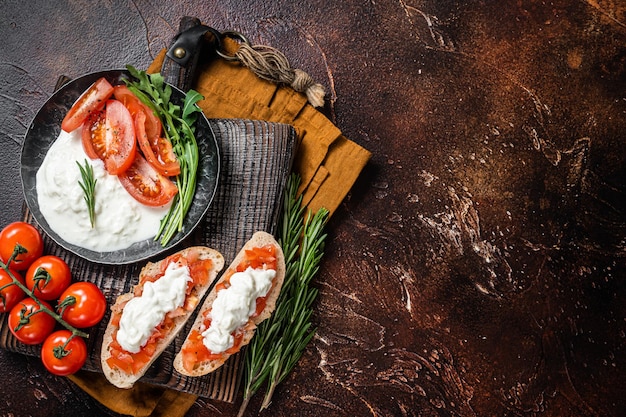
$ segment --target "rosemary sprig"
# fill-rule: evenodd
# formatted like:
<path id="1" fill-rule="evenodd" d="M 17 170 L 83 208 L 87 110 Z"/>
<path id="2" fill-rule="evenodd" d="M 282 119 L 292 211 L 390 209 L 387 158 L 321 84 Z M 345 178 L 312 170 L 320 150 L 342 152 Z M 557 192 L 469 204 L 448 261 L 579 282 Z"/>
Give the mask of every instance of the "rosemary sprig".
<path id="1" fill-rule="evenodd" d="M 300 180 L 299 175 L 293 174 L 289 177 L 283 205 L 283 218 L 279 230 L 280 242 L 285 255 L 286 275 L 274 314 L 268 319 L 260 324 L 253 339 L 245 352 L 244 381 L 244 398 L 237 416 L 242 416 L 251 398 L 265 384 L 267 388 L 262 405 L 261 410 L 269 407 L 275 388 L 286 378 L 298 361 L 315 332 L 311 324 L 313 305 L 318 293 L 317 289 L 311 286 L 311 281 L 318 271 L 324 248 L 326 236 L 323 232 L 329 214 L 328 210 L 322 208 L 313 216 L 309 210 L 305 217 L 302 196 L 297 193 Z"/>
<path id="2" fill-rule="evenodd" d="M 76 161 L 81 173 L 82 183 L 79 179 L 79 184 L 84 194 L 84 200 L 87 205 L 91 226 L 93 229 L 95 226 L 95 188 L 97 181 L 94 177 L 93 167 L 89 163 L 85 158 L 84 167 L 77 161 Z"/>

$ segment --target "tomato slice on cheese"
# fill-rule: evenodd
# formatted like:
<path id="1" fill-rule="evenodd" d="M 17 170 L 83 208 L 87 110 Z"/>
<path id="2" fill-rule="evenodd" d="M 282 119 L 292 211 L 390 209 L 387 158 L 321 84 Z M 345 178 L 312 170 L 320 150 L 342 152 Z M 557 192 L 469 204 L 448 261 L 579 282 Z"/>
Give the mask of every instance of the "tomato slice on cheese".
<path id="1" fill-rule="evenodd" d="M 158 116 L 146 105 L 125 85 L 119 85 L 114 87 L 114 91 L 113 96 L 127 107 L 132 117 L 137 140 L 139 146 L 146 160 L 162 175 L 170 177 L 180 174 L 180 165 L 173 151 L 171 143 L 168 139 L 162 136 L 162 124 Z"/>
<path id="2" fill-rule="evenodd" d="M 177 186 L 168 178 L 161 174 L 149 164 L 141 154 L 137 153 L 132 164 L 122 173 L 118 175 L 121 184 L 134 199 L 143 204 L 151 206 L 163 206 L 171 201 L 178 191 Z"/>
<path id="3" fill-rule="evenodd" d="M 105 137 L 106 125 L 106 113 L 103 109 L 92 112 L 86 119 L 82 126 L 81 135 L 83 149 L 88 157 L 93 160 L 100 159 L 104 160 L 106 153 Z"/>

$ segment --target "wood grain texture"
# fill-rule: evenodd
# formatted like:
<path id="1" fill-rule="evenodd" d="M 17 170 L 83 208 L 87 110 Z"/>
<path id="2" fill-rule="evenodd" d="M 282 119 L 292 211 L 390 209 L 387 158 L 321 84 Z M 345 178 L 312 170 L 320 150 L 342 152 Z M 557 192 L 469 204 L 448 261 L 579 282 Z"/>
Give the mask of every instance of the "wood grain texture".
<path id="1" fill-rule="evenodd" d="M 222 253 L 228 264 L 246 241 L 258 230 L 274 233 L 284 190 L 297 145 L 297 139 L 293 127 L 288 125 L 237 119 L 214 119 L 209 121 L 214 132 L 220 149 L 221 172 L 215 197 L 204 219 L 194 233 L 168 253 L 193 245 L 204 245 L 215 248 Z M 223 367 L 208 375 L 196 378 L 187 377 L 174 372 L 172 361 L 193 322 L 193 316 L 177 339 L 163 352 L 140 381 L 176 389 L 209 398 L 232 402 L 237 392 L 241 372 L 240 355 L 233 356 Z M 137 283 L 139 272 L 145 263 L 137 263 L 126 265 L 108 265 L 89 262 L 63 249 L 44 234 L 45 252 L 64 258 L 70 267 L 75 281 L 91 281 L 104 291 L 110 306 L 119 295 L 130 291 L 133 285 Z M 100 359 L 100 350 L 102 338 L 110 313 L 108 312 L 100 325 L 89 330 L 88 349 L 90 353 L 83 370 L 101 372 Z M 0 325 L 0 348 L 32 356 L 40 356 L 40 346 L 27 346 L 16 340 L 10 332 L 6 323 L 7 315 L 2 315 Z M 25 207 L 24 220 L 36 224 Z"/>

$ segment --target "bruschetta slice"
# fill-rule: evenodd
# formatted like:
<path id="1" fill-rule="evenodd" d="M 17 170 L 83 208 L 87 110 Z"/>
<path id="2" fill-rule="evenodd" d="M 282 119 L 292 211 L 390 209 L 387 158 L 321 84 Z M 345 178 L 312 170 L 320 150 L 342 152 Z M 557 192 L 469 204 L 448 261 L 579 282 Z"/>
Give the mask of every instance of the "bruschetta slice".
<path id="1" fill-rule="evenodd" d="M 111 309 L 111 316 L 103 337 L 101 356 L 101 363 L 104 375 L 114 385 L 120 388 L 131 388 L 136 381 L 144 375 L 146 371 L 177 335 L 194 311 L 224 265 L 224 257 L 217 251 L 208 247 L 194 246 L 178 252 L 156 263 L 149 262 L 140 272 L 138 284 L 134 286 L 133 291 L 119 296 Z"/>
<path id="2" fill-rule="evenodd" d="M 194 377 L 208 374 L 223 365 L 228 358 L 250 342 L 259 323 L 270 317 L 276 306 L 276 302 L 285 277 L 285 263 L 283 251 L 272 235 L 265 232 L 256 232 L 245 245 L 208 295 L 201 308 L 192 327 L 174 361 L 174 368 L 181 374 Z"/>

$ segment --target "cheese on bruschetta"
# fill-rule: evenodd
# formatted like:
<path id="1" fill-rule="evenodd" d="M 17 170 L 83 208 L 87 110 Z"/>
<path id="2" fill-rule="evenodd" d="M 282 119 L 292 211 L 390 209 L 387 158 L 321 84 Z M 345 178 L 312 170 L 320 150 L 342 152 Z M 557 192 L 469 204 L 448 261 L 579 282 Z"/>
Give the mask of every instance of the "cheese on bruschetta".
<path id="1" fill-rule="evenodd" d="M 180 373 L 187 376 L 199 376 L 207 374 L 222 366 L 228 358 L 250 342 L 259 323 L 270 317 L 275 308 L 277 299 L 283 283 L 285 274 L 285 264 L 284 255 L 280 246 L 270 233 L 256 232 L 245 245 L 208 295 L 201 308 L 192 327 L 174 361 L 174 368 Z"/>
<path id="2" fill-rule="evenodd" d="M 148 263 L 140 272 L 138 284 L 134 286 L 133 291 L 119 296 L 111 309 L 111 316 L 103 337 L 101 356 L 101 363 L 104 375 L 114 385 L 120 388 L 130 388 L 146 371 L 177 335 L 194 311 L 224 266 L 224 258 L 218 251 L 206 247 L 196 246 L 182 250 L 156 263 Z"/>

